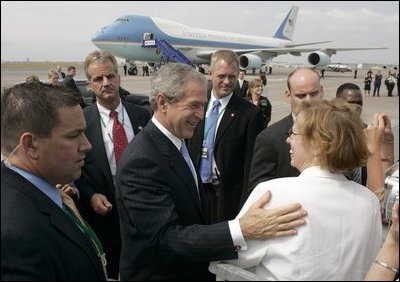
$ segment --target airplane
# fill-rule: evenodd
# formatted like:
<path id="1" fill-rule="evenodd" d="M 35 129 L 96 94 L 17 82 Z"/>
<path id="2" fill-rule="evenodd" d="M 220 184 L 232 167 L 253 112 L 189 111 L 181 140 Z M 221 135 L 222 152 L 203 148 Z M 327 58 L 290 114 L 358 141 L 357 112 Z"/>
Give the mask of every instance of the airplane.
<path id="1" fill-rule="evenodd" d="M 272 38 L 255 36 L 196 28 L 168 20 L 152 17 L 136 15 L 129 15 L 118 18 L 115 22 L 108 26 L 104 27 L 92 37 L 92 42 L 100 49 L 106 50 L 118 57 L 126 59 L 129 64 L 136 60 L 148 62 L 151 67 L 162 59 L 160 49 L 153 46 L 155 39 L 166 41 L 185 56 L 194 64 L 209 64 L 212 54 L 216 51 L 222 49 L 230 49 L 239 55 L 240 69 L 245 70 L 254 68 L 258 69 L 273 58 L 283 54 L 290 54 L 298 57 L 303 53 L 309 53 L 308 62 L 315 67 L 322 67 L 330 64 L 330 57 L 338 51 L 385 49 L 384 47 L 374 48 L 296 48 L 302 46 L 326 43 L 331 41 L 314 42 L 299 44 L 293 44 L 292 39 L 299 7 L 293 5 Z M 131 74 L 131 68 L 127 73 Z"/>

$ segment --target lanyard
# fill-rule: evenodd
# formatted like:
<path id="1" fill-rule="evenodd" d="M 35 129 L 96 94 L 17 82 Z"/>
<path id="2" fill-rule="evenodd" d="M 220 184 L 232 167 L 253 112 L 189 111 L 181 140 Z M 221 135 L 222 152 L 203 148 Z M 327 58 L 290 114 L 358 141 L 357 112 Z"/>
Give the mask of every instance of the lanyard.
<path id="1" fill-rule="evenodd" d="M 113 144 L 113 138 L 112 138 L 108 129 L 107 126 L 102 118 L 101 113 L 100 115 L 100 121 L 105 130 L 106 130 L 107 134 L 107 135 Z M 124 128 L 124 111 L 125 113 L 123 106 L 122 108 L 122 125 Z"/>
<path id="2" fill-rule="evenodd" d="M 220 117 L 224 112 L 226 108 L 226 106 L 225 106 L 218 115 L 213 124 L 210 125 L 208 129 L 206 129 L 206 126 L 204 126 L 203 144 L 203 146 L 206 142 L 207 137 L 209 133 L 209 132 L 214 125 L 216 124 Z M 206 125 L 206 120 L 204 124 L 205 125 Z M 211 112 L 210 113 L 211 115 Z"/>
<path id="3" fill-rule="evenodd" d="M 78 225 L 87 236 L 90 240 L 95 248 L 98 255 L 100 256 L 105 253 L 104 252 L 102 245 L 97 236 L 93 230 L 88 223 L 84 220 L 83 219 L 84 224 L 81 223 L 72 213 L 66 205 L 63 205 L 64 209 L 66 213 L 75 224 Z"/>
<path id="4" fill-rule="evenodd" d="M 83 223 L 80 222 L 70 210 L 68 206 L 64 205 L 63 204 L 63 209 L 65 212 L 69 217 L 83 232 L 90 240 L 93 246 L 94 247 L 103 267 L 103 270 L 107 278 L 107 271 L 106 267 L 107 263 L 105 256 L 105 254 L 101 243 L 97 236 L 89 224 L 83 219 Z"/>

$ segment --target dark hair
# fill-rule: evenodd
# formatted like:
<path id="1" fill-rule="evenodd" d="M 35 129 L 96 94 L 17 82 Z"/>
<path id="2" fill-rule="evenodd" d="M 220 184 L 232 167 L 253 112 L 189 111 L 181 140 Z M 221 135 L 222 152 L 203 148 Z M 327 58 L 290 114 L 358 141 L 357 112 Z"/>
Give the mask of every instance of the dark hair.
<path id="1" fill-rule="evenodd" d="M 346 89 L 353 90 L 357 90 L 361 91 L 359 86 L 353 83 L 345 83 L 341 85 L 340 85 L 337 90 L 336 93 L 336 97 L 343 97 L 343 91 Z"/>
<path id="2" fill-rule="evenodd" d="M 41 137 L 45 137 L 50 136 L 52 130 L 59 120 L 58 109 L 62 107 L 73 107 L 79 104 L 79 100 L 74 94 L 72 90 L 58 86 L 51 86 L 39 82 L 37 83 L 24 83 L 18 84 L 10 88 L 4 90 L 1 97 L 1 141 L 2 153 L 8 154 L 18 145 L 20 136 L 25 132 L 31 132 Z"/>

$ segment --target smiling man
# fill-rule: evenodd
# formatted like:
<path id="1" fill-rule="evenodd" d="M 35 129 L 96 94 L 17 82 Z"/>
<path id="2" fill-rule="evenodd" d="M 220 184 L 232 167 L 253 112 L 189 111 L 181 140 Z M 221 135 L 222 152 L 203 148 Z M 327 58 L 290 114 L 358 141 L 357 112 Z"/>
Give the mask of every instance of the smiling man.
<path id="1" fill-rule="evenodd" d="M 207 265 L 212 260 L 235 258 L 239 249 L 246 248 L 245 239 L 269 238 L 296 234 L 294 228 L 304 223 L 304 212 L 297 210 L 301 205 L 291 205 L 272 211 L 261 208 L 269 198 L 268 194 L 239 220 L 230 222 L 226 221 L 217 224 L 207 225 L 203 208 L 205 198 L 200 179 L 191 161 L 183 139 L 192 137 L 197 124 L 203 119 L 207 87 L 205 77 L 188 65 L 169 63 L 158 70 L 152 78 L 150 100 L 155 115 L 148 124 L 128 146 L 117 169 L 116 186 L 116 197 L 118 210 L 120 214 L 122 244 L 120 272 L 120 280 L 164 280 L 171 281 L 194 280 L 203 281 L 213 279 Z M 221 85 L 225 93 L 231 92 L 235 84 L 235 74 L 230 88 Z"/>
<path id="2" fill-rule="evenodd" d="M 259 108 L 234 93 L 239 73 L 239 60 L 237 55 L 229 50 L 221 50 L 214 53 L 211 60 L 210 77 L 212 84 L 212 90 L 208 95 L 208 103 L 206 110 L 204 122 L 200 122 L 195 131 L 193 138 L 189 140 L 189 147 L 196 164 L 199 168 L 205 193 L 205 203 L 209 224 L 233 219 L 240 210 L 240 204 L 246 200 L 248 188 L 247 184 L 255 139 L 263 127 L 262 113 Z"/>

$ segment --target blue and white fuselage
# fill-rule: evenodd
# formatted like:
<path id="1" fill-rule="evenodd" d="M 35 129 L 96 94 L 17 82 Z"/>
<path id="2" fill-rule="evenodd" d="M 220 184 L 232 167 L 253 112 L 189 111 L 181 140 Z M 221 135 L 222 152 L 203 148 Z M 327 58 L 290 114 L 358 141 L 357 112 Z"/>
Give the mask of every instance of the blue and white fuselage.
<path id="1" fill-rule="evenodd" d="M 129 15 L 119 18 L 112 24 L 103 28 L 93 36 L 92 41 L 99 49 L 107 50 L 116 56 L 131 61 L 159 62 L 161 58 L 160 50 L 154 47 L 150 48 L 143 46 L 143 39 L 153 39 L 164 40 L 182 53 L 195 64 L 209 64 L 211 56 L 216 50 L 227 49 L 232 50 L 238 54 L 241 69 L 259 68 L 270 59 L 283 54 L 291 54 L 297 56 L 304 52 L 312 52 L 308 58 L 309 63 L 315 66 L 323 66 L 330 63 L 330 56 L 340 50 L 357 50 L 374 48 L 350 48 L 322 49 L 317 47 L 311 48 L 295 48 L 301 46 L 323 43 L 327 41 L 299 44 L 292 44 L 293 33 L 299 7 L 293 6 L 282 22 L 273 37 L 263 37 L 197 28 L 189 26 L 168 20 L 145 16 L 135 15 Z"/>

